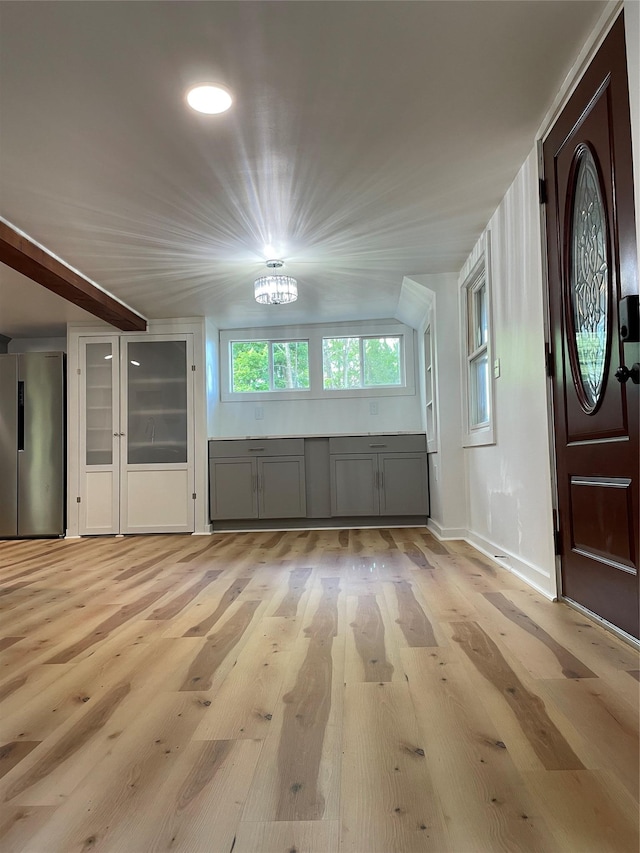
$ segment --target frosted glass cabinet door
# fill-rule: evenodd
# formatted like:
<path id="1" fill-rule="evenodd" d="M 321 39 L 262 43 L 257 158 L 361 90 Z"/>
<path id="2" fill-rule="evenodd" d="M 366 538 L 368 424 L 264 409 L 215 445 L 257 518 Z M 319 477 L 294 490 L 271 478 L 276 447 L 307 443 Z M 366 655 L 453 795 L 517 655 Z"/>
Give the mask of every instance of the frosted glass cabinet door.
<path id="1" fill-rule="evenodd" d="M 188 454 L 187 441 L 188 430 L 187 344 L 185 340 L 126 342 L 127 402 L 127 427 L 126 432 L 127 464 L 167 464 L 186 463 Z"/>
<path id="2" fill-rule="evenodd" d="M 120 533 L 194 532 L 194 516 L 193 419 L 191 415 L 193 403 L 193 335 L 187 334 L 121 338 L 121 388 L 122 410 Z"/>

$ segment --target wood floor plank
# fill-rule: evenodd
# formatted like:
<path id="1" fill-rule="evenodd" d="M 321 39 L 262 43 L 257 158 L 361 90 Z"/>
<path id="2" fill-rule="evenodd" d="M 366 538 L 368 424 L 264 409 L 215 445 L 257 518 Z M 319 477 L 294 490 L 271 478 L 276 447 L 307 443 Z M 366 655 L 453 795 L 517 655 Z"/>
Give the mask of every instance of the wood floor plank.
<path id="1" fill-rule="evenodd" d="M 388 853 L 392 851 L 437 851 L 441 853 L 452 850 L 445 829 L 445 820 L 440 802 L 430 774 L 407 683 L 349 683 L 345 689 L 345 724 L 342 769 L 342 833 L 340 849 L 344 853 Z"/>
<path id="2" fill-rule="evenodd" d="M 241 776 L 251 775 L 260 746 L 258 742 L 246 741 L 247 747 L 234 748 L 234 742 L 213 742 L 191 743 L 190 739 L 205 709 L 193 694 L 168 693 L 159 697 L 146 717 L 134 717 L 114 741 L 112 748 L 97 764 L 96 771 L 68 796 L 34 841 L 35 845 L 57 853 L 82 849 L 137 851 L 178 849 L 188 851 L 197 828 L 193 850 L 205 850 L 224 828 L 226 819 L 236 813 L 226 831 L 228 850 L 238 821 L 243 800 L 240 786 Z M 204 803 L 194 807 L 195 814 L 188 814 L 205 789 L 209 789 Z M 229 775 L 235 777 L 232 790 L 228 789 Z M 207 800 L 212 792 L 218 803 Z M 244 756 L 254 757 L 248 766 Z M 215 778 L 223 767 L 222 779 Z M 215 779 L 213 793 L 209 787 Z"/>
<path id="3" fill-rule="evenodd" d="M 541 813 L 527 789 L 504 743 L 505 733 L 495 726 L 468 679 L 464 666 L 457 662 L 458 650 L 452 649 L 444 656 L 425 649 L 403 649 L 401 653 L 421 737 L 435 788 L 442 803 L 453 851 L 524 853 L 554 851 L 557 845 Z"/>
<path id="4" fill-rule="evenodd" d="M 344 627 L 339 637 L 339 625 L 345 621 L 339 606 L 339 581 L 332 578 L 319 578 L 307 609 L 310 620 L 290 651 L 290 670 L 284 683 L 277 710 L 263 748 L 243 814 L 243 821 L 304 820 L 336 820 L 339 815 L 339 807 L 344 661 Z"/>
<path id="5" fill-rule="evenodd" d="M 404 853 L 433 850 L 442 853 L 626 853 L 637 848 L 639 653 L 564 604 L 553 604 L 465 542 L 438 542 L 424 527 L 405 528 L 232 533 L 203 538 L 180 535 L 0 542 L 0 753 L 0 850 L 4 853 L 201 853 Z"/>
<path id="6" fill-rule="evenodd" d="M 238 655 L 237 662 L 219 688 L 208 697 L 210 704 L 194 737 L 203 740 L 228 740 L 244 738 L 264 739 L 272 727 L 272 721 L 280 706 L 278 702 L 291 657 L 289 650 L 296 635 L 291 632 L 292 621 L 286 618 L 266 617 L 259 622 L 245 646 Z"/>
<path id="7" fill-rule="evenodd" d="M 290 853 L 294 850 L 298 853 L 329 853 L 329 851 L 338 851 L 340 826 L 338 821 L 317 821 L 240 822 L 233 853 L 281 853 Z"/>
<path id="8" fill-rule="evenodd" d="M 573 725 L 589 745 L 590 766 L 609 770 L 620 780 L 637 802 L 640 793 L 639 786 L 640 767 L 638 763 L 640 724 L 637 708 L 633 708 L 614 694 L 604 689 L 600 680 L 558 682 L 551 680 L 540 683 L 540 694 L 547 702 L 551 702 L 571 720 Z"/>
<path id="9" fill-rule="evenodd" d="M 451 623 L 454 642 L 458 643 L 471 665 L 490 687 L 494 700 L 499 697 L 510 710 L 519 727 L 522 736 L 543 767 L 548 770 L 583 769 L 584 765 L 563 733 L 559 729 L 539 695 L 523 682 L 521 677 L 511 668 L 498 647 L 478 624 L 470 622 Z"/>
<path id="10" fill-rule="evenodd" d="M 603 771 L 581 770 L 577 771 L 561 771 L 552 773 L 528 772 L 524 774 L 527 785 L 544 810 L 546 817 L 557 840 L 558 849 L 570 853 L 575 850 L 584 853 L 637 853 L 640 846 L 637 803 L 616 782 L 610 773 Z"/>
<path id="11" fill-rule="evenodd" d="M 347 618 L 351 633 L 347 633 L 345 657 L 345 681 L 385 682 L 404 678 L 398 667 L 397 649 L 392 649 L 389 632 L 385 627 L 384 600 L 381 595 L 382 609 L 375 595 L 367 594 L 347 597 Z"/>
<path id="12" fill-rule="evenodd" d="M 51 848 L 36 848 L 33 838 L 51 818 L 55 811 L 55 807 L 33 806 L 25 807 L 0 805 L 0 850 L 4 853 L 52 853 Z"/>

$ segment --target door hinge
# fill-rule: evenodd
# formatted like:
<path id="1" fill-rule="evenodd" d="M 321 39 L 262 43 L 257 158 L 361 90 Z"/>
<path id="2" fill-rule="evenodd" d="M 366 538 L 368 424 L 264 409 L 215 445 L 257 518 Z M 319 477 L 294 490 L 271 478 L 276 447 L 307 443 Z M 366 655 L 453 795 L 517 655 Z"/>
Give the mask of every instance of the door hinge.
<path id="1" fill-rule="evenodd" d="M 193 493 L 192 494 L 192 499 L 195 500 L 196 500 L 197 496 L 195 492 Z"/>
<path id="2" fill-rule="evenodd" d="M 81 498 L 79 495 L 76 499 L 77 503 L 81 503 Z"/>
<path id="3" fill-rule="evenodd" d="M 550 344 L 546 343 L 545 346 L 545 359 L 546 373 L 547 377 L 554 377 L 555 369 L 553 353 Z"/>
<path id="4" fill-rule="evenodd" d="M 547 191 L 546 181 L 543 179 L 539 179 L 539 204 L 543 205 L 547 204 L 548 200 Z"/>
<path id="5" fill-rule="evenodd" d="M 559 557 L 562 553 L 562 534 L 560 529 L 554 529 L 554 554 Z"/>
<path id="6" fill-rule="evenodd" d="M 196 369 L 196 365 L 192 365 L 191 368 L 192 371 L 195 371 Z"/>

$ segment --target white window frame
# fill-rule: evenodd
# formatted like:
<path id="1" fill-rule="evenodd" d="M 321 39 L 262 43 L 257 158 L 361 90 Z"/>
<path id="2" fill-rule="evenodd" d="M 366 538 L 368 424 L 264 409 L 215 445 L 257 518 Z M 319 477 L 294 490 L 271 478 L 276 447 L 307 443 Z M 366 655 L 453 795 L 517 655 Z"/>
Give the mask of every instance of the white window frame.
<path id="1" fill-rule="evenodd" d="M 491 271 L 490 232 L 487 231 L 470 259 L 471 269 L 463 272 L 460 287 L 460 330 L 462 377 L 463 446 L 469 447 L 495 444 L 495 407 L 492 306 L 491 291 Z M 486 352 L 487 358 L 487 389 L 488 421 L 476 425 L 472 423 L 472 412 L 475 404 L 472 398 L 473 385 L 472 374 L 472 364 Z M 474 320 L 475 312 L 468 309 L 474 294 L 483 286 L 485 287 L 487 320 L 487 343 L 471 348 L 469 342 L 474 338 L 474 329 L 470 328 Z"/>
<path id="2" fill-rule="evenodd" d="M 219 335 L 220 355 L 220 398 L 222 402 L 235 402 L 265 400 L 335 399 L 342 397 L 375 397 L 406 396 L 415 395 L 415 363 L 414 330 L 394 320 L 375 320 L 319 325 L 222 330 Z M 323 389 L 323 339 L 340 337 L 371 338 L 400 337 L 402 385 L 386 386 L 370 386 L 346 389 Z M 309 341 L 309 366 L 310 388 L 245 392 L 233 392 L 232 385 L 231 343 L 240 341 L 265 341 L 270 344 L 285 341 Z"/>

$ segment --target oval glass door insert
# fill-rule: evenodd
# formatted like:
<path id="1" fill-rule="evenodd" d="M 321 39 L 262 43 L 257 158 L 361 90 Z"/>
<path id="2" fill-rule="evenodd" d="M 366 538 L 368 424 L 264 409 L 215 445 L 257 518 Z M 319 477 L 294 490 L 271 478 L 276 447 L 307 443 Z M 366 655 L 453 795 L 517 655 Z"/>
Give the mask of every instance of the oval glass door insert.
<path id="1" fill-rule="evenodd" d="M 606 215 L 596 164 L 590 149 L 585 146 L 578 151 L 568 246 L 571 254 L 569 288 L 573 325 L 574 363 L 577 367 L 582 403 L 587 411 L 594 411 L 602 395 L 607 361 L 609 302 L 609 270 L 607 246 Z"/>

